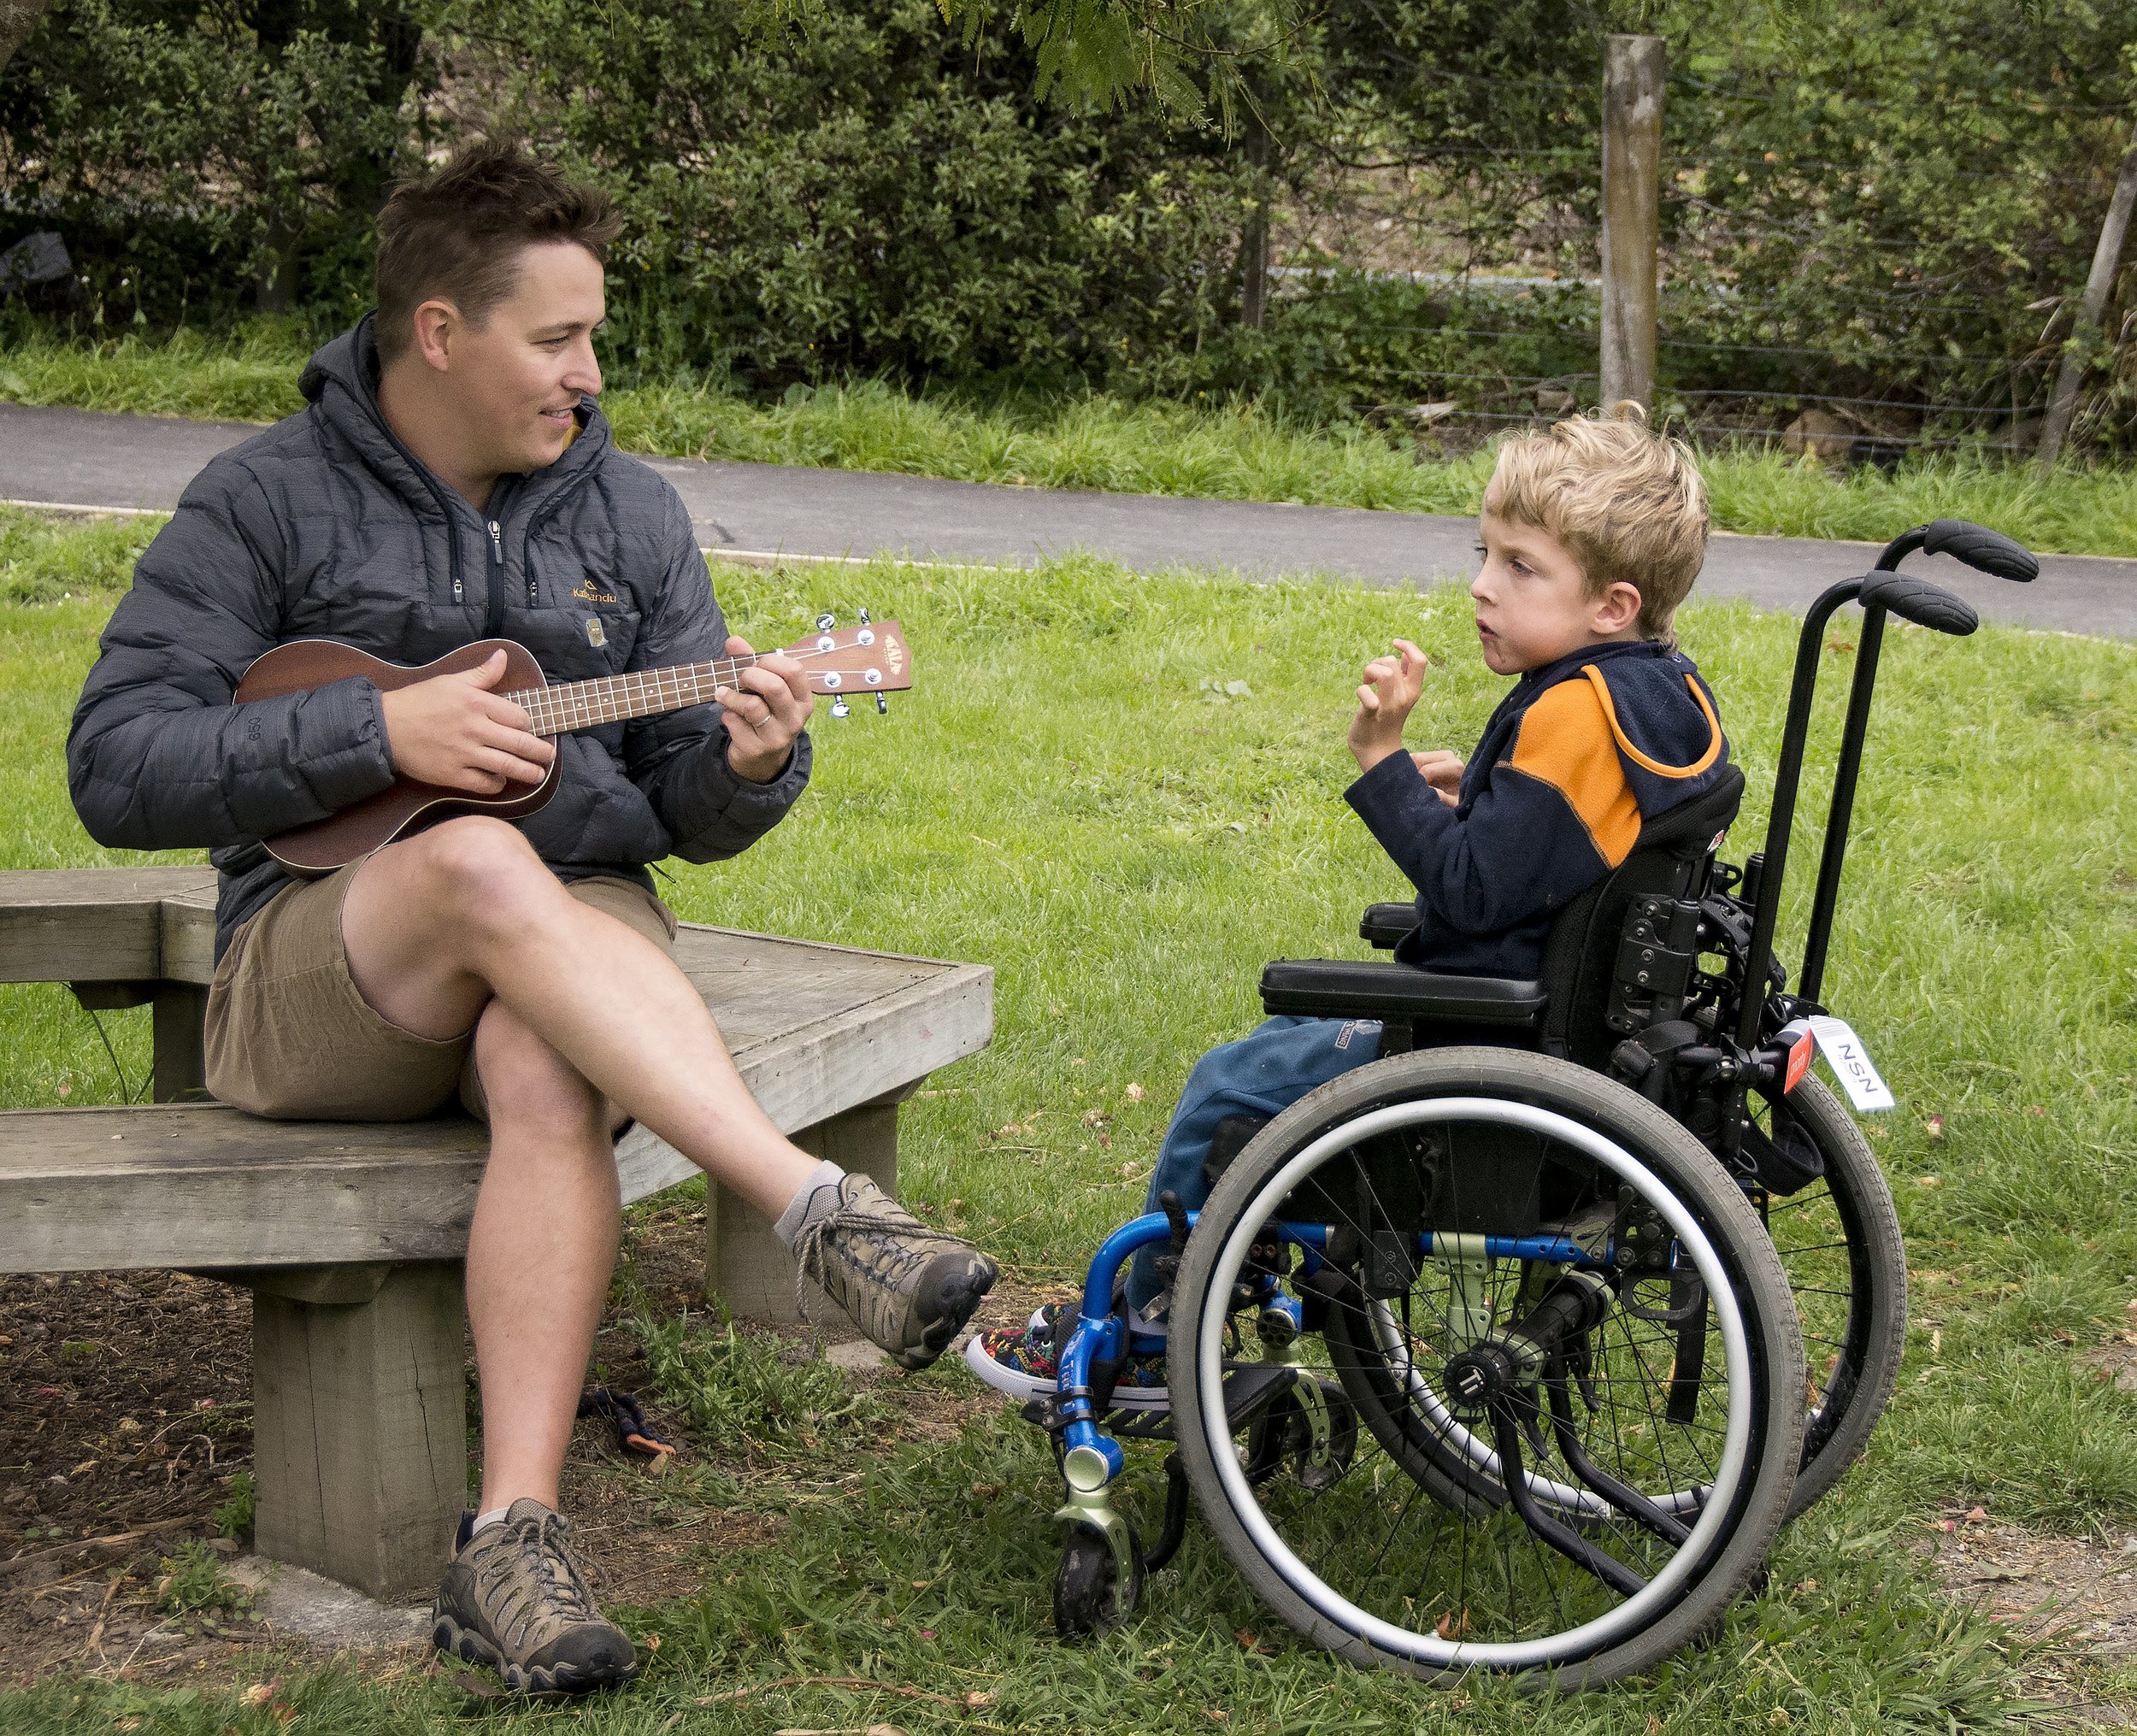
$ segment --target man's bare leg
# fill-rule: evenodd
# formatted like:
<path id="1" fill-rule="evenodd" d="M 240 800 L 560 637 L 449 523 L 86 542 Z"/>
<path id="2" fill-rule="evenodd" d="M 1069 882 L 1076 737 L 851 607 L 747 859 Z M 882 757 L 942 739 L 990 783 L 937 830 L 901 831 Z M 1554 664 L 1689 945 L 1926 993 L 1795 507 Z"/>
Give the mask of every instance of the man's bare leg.
<path id="1" fill-rule="evenodd" d="M 466 1260 L 465 1300 L 475 1344 L 484 1423 L 480 1510 L 502 1510 L 523 1497 L 559 1509 L 558 1482 L 587 1362 L 614 1265 L 620 1221 L 620 1193 L 611 1140 L 621 1117 L 568 1062 L 499 1002 L 492 1001 L 480 1016 L 474 1053 L 489 1108 L 492 1152 L 479 1192 Z"/>
<path id="2" fill-rule="evenodd" d="M 782 1135 L 750 1096 L 700 996 L 665 951 L 624 924 L 571 897 L 512 827 L 465 818 L 380 850 L 356 872 L 344 899 L 343 936 L 354 980 L 373 1009 L 403 1029 L 438 1039 L 462 1033 L 480 1018 L 477 1056 L 490 1104 L 493 1141 L 469 1252 L 468 1290 L 486 1404 L 486 1508 L 532 1494 L 550 1507 L 614 1254 L 617 1186 L 606 1135 L 593 1136 L 608 1103 L 620 1106 L 775 1221 L 817 1174 L 819 1162 Z M 884 1331 L 880 1292 L 869 1336 L 918 1367 L 940 1351 L 994 1279 L 993 1266 L 949 1239 L 959 1255 L 932 1264 L 945 1286 L 931 1302 L 924 1274 L 898 1317 L 927 1328 L 924 1344 Z M 885 1225 L 892 1239 L 931 1233 L 877 1198 L 903 1223 Z M 492 1065 L 517 1070 L 509 1086 L 491 1083 Z M 850 1296 L 871 1298 L 864 1274 Z M 487 1408 L 493 1391 L 503 1397 L 496 1416 Z M 598 1174 L 599 1209 L 586 1206 Z M 527 1103 L 505 1102 L 527 1084 Z"/>
<path id="3" fill-rule="evenodd" d="M 368 1004 L 395 1025 L 437 1039 L 467 1032 L 494 997 L 598 1090 L 769 1217 L 777 1218 L 817 1164 L 780 1133 L 750 1095 L 703 1000 L 670 957 L 651 940 L 571 897 L 513 827 L 473 816 L 452 821 L 380 850 L 357 869 L 342 906 L 343 937 L 353 978 Z M 777 980 L 767 978 L 766 994 L 779 993 Z"/>

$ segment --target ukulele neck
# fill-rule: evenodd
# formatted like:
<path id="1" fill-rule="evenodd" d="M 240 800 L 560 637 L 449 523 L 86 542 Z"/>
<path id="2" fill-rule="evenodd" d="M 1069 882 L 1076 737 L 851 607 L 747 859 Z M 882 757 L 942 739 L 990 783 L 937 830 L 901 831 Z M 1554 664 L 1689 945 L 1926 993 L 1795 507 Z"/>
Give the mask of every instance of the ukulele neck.
<path id="1" fill-rule="evenodd" d="M 739 674 L 760 661 L 755 654 L 519 691 L 503 695 L 526 710 L 535 735 L 552 736 L 603 724 L 656 715 L 712 702 L 716 688 L 734 686 Z"/>

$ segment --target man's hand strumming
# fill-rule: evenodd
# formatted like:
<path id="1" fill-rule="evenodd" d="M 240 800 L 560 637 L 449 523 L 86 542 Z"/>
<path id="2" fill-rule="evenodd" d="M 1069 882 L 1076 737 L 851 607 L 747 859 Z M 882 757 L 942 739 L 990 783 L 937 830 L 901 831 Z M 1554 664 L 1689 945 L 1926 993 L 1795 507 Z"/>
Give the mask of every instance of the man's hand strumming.
<path id="1" fill-rule="evenodd" d="M 1421 693 L 1424 673 L 1429 662 L 1425 654 L 1409 640 L 1396 639 L 1393 654 L 1376 658 L 1366 667 L 1357 693 L 1360 706 L 1349 730 L 1349 744 L 1362 772 L 1369 772 L 1385 758 L 1401 750 L 1403 728 Z"/>
<path id="2" fill-rule="evenodd" d="M 801 667 L 782 653 L 772 653 L 739 674 L 735 686 L 717 688 L 713 697 L 723 708 L 729 734 L 728 763 L 739 777 L 758 784 L 772 782 L 785 770 L 794 742 L 805 727 L 815 705 Z M 727 638 L 725 653 L 732 658 L 753 655 L 749 644 L 737 636 Z"/>
<path id="3" fill-rule="evenodd" d="M 529 716 L 517 703 L 492 691 L 505 675 L 505 653 L 497 651 L 473 670 L 439 675 L 385 693 L 382 699 L 391 761 L 399 774 L 435 786 L 482 795 L 497 795 L 510 783 L 538 784 L 545 776 L 556 752 L 552 743 L 531 733 Z"/>

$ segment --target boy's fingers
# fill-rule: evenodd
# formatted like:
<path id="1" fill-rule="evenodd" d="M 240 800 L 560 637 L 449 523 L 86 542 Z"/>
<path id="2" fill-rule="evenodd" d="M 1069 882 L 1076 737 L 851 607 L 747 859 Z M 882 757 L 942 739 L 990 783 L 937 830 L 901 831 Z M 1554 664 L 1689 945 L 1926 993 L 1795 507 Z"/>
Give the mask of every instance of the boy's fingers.
<path id="1" fill-rule="evenodd" d="M 465 673 L 466 679 L 477 687 L 486 689 L 492 687 L 503 677 L 507 664 L 504 652 L 501 650 L 492 653 L 481 664 Z"/>
<path id="2" fill-rule="evenodd" d="M 1381 706 L 1379 697 L 1374 688 L 1369 686 L 1361 686 L 1357 691 L 1362 710 L 1369 713 L 1377 714 Z"/>

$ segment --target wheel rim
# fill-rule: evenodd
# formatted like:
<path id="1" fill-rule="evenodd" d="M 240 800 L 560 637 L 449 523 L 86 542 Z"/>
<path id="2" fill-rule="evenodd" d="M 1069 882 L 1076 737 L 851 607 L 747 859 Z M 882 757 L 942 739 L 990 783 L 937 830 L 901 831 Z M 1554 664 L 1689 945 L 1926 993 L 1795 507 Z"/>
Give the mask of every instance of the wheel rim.
<path id="1" fill-rule="evenodd" d="M 1555 1111 L 1507 1099 L 1451 1097 L 1400 1103 L 1371 1111 L 1313 1139 L 1259 1186 L 1219 1249 L 1204 1296 L 1228 1298 L 1275 1208 L 1332 1157 L 1381 1133 L 1459 1121 L 1518 1130 L 1560 1143 L 1634 1189 L 1667 1223 L 1678 1247 L 1704 1285 L 1725 1358 L 1726 1415 L 1719 1454 L 1704 1486 L 1711 1490 L 1686 1538 L 1643 1586 L 1599 1613 L 1540 1638 L 1492 1641 L 1463 1638 L 1472 1611 L 1462 1604 L 1459 1623 L 1449 1630 L 1450 1609 L 1433 1633 L 1404 1627 L 1365 1608 L 1328 1583 L 1275 1529 L 1233 1453 L 1212 1450 L 1211 1459 L 1222 1498 L 1257 1551 L 1291 1590 L 1324 1618 L 1386 1653 L 1433 1668 L 1522 1669 L 1587 1657 L 1645 1627 L 1676 1601 L 1701 1563 L 1710 1560 L 1751 1475 L 1750 1447 L 1755 1398 L 1748 1333 L 1728 1267 L 1704 1227 L 1646 1163 L 1617 1142 Z M 1206 1305 L 1193 1327 L 1201 1432 L 1208 1443 L 1228 1443 L 1231 1435 L 1222 1386 L 1224 1310 Z M 1595 1495 L 1548 1476 L 1528 1480 L 1523 1486 L 1575 1516 L 1594 1518 Z M 1687 1482 L 1679 1477 L 1663 1492 L 1682 1504 Z M 1397 1523 L 1403 1523 L 1416 1501 L 1414 1489 Z M 1387 1556 L 1392 1532 L 1375 1562 Z M 1463 1427 L 1477 1449 L 1486 1444 Z"/>

